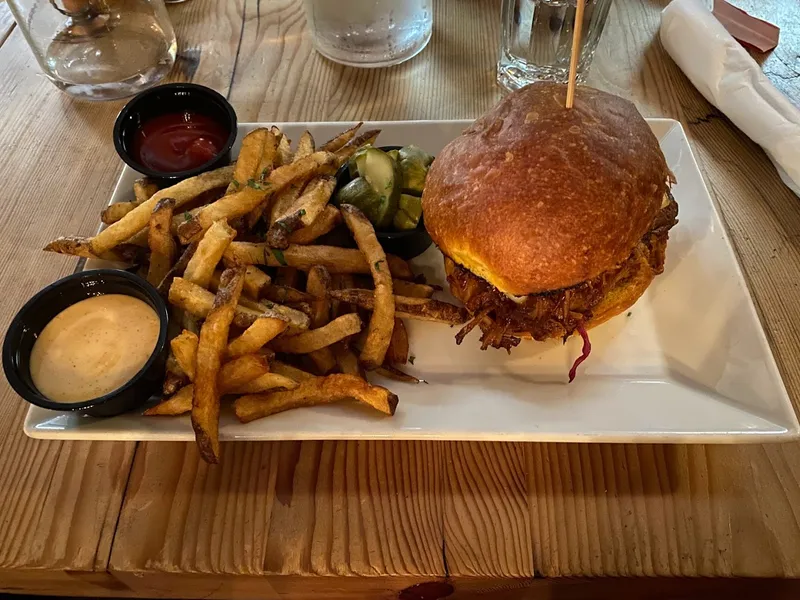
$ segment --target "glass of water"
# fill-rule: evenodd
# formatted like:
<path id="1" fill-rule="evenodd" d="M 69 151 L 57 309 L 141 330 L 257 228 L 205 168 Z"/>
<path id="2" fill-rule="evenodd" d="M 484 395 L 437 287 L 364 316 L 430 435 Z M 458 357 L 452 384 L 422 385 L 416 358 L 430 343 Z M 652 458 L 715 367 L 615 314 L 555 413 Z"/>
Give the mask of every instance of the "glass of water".
<path id="1" fill-rule="evenodd" d="M 538 80 L 567 82 L 572 45 L 573 27 L 576 10 L 576 0 L 502 0 L 502 33 L 500 55 L 497 67 L 497 79 L 500 84 L 510 90 L 514 90 Z M 586 0 L 581 37 L 581 45 L 577 74 L 578 81 L 582 81 L 585 77 L 604 27 L 612 0 Z"/>
<path id="2" fill-rule="evenodd" d="M 432 29 L 431 0 L 305 0 L 307 22 L 315 48 L 324 56 L 336 62 L 350 66 L 363 67 L 384 67 L 402 63 L 420 53 L 430 40 Z"/>
<path id="3" fill-rule="evenodd" d="M 163 0 L 9 0 L 9 7 L 46 76 L 60 89 L 75 97 L 88 100 L 112 100 L 131 96 L 155 84 L 169 72 L 174 63 L 177 49 L 176 38 Z"/>

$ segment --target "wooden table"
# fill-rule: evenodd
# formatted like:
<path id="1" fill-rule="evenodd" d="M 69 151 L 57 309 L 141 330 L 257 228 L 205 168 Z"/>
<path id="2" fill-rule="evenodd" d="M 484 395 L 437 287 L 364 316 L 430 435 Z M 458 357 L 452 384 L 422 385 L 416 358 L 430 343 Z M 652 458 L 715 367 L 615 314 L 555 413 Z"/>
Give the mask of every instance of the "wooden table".
<path id="1" fill-rule="evenodd" d="M 392 598 L 411 585 L 448 581 L 459 597 L 601 597 L 641 591 L 663 598 L 674 589 L 708 592 L 712 580 L 606 580 L 590 586 L 563 576 L 725 576 L 794 577 L 800 576 L 800 444 L 696 446 L 419 442 L 299 442 L 227 444 L 220 467 L 206 467 L 191 444 L 35 441 L 22 435 L 22 422 L 27 406 L 2 382 L 0 405 L 0 590 L 62 594 L 274 598 Z M 499 1 L 434 1 L 435 27 L 431 45 L 416 59 L 393 69 L 356 70 L 326 62 L 311 49 L 301 3 L 288 0 L 194 0 L 170 8 L 181 46 L 173 79 L 201 82 L 228 94 L 242 121 L 472 118 L 501 97 L 494 82 L 499 20 Z M 665 53 L 656 35 L 662 1 L 617 0 L 591 72 L 590 84 L 633 99 L 644 115 L 677 118 L 686 127 L 710 190 L 719 203 L 790 394 L 800 399 L 800 200 L 783 186 L 763 152 L 704 100 Z M 111 144 L 111 126 L 121 103 L 85 105 L 68 99 L 44 79 L 4 5 L 0 3 L 0 171 L 1 329 L 34 291 L 75 269 L 75 259 L 41 253 L 42 244 L 61 233 L 92 234 L 122 166 Z M 751 3 L 750 9 L 782 26 L 781 46 L 764 62 L 764 70 L 788 94 L 800 99 L 800 16 L 795 0 Z M 401 598 L 438 598 L 433 587 L 407 590 Z M 785 585 L 758 583 L 754 590 L 785 589 Z M 736 582 L 729 589 L 746 590 L 747 584 Z"/>

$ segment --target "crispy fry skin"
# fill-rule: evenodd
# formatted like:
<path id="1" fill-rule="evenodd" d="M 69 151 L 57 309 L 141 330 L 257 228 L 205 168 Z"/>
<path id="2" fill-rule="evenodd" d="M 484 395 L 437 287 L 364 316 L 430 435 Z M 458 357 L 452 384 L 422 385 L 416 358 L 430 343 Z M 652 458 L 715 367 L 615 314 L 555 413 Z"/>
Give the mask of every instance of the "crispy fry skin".
<path id="1" fill-rule="evenodd" d="M 282 375 L 298 382 L 306 381 L 315 377 L 313 374 L 278 360 L 273 360 L 271 364 L 271 371 Z"/>
<path id="2" fill-rule="evenodd" d="M 285 331 L 288 325 L 286 321 L 278 319 L 264 317 L 258 319 L 238 337 L 228 343 L 227 350 L 227 356 L 234 357 L 252 353 L 255 352 L 267 343 Z"/>
<path id="3" fill-rule="evenodd" d="M 231 194 L 236 192 L 250 180 L 257 177 L 257 170 L 260 164 L 268 134 L 274 138 L 269 129 L 259 128 L 250 132 L 243 138 L 241 148 L 236 161 L 233 177 L 231 182 L 225 192 L 226 195 Z"/>
<path id="4" fill-rule="evenodd" d="M 370 266 L 362 253 L 355 249 L 316 245 L 291 245 L 285 250 L 270 249 L 265 243 L 239 242 L 232 242 L 223 256 L 226 265 L 243 264 L 265 265 L 273 267 L 293 267 L 306 271 L 315 265 L 323 265 L 332 274 L 348 273 L 359 274 L 370 274 Z M 402 279 L 413 279 L 413 274 L 407 262 L 393 255 L 387 255 L 386 259 L 392 276 Z"/>
<path id="5" fill-rule="evenodd" d="M 335 152 L 339 150 L 354 138 L 359 129 L 363 125 L 363 121 L 358 123 L 325 143 L 318 149 L 323 151 Z"/>
<path id="6" fill-rule="evenodd" d="M 310 181 L 303 193 L 269 229 L 266 239 L 269 246 L 275 248 L 286 248 L 289 244 L 289 236 L 294 232 L 304 227 L 310 226 L 323 212 L 336 186 L 335 178 L 328 176 L 318 176 Z"/>
<path id="7" fill-rule="evenodd" d="M 289 237 L 290 244 L 309 244 L 313 242 L 318 238 L 332 231 L 342 220 L 340 211 L 334 206 L 328 204 L 317 218 L 310 225 L 293 232 Z"/>
<path id="8" fill-rule="evenodd" d="M 219 463 L 219 440 L 218 431 L 220 391 L 217 382 L 222 360 L 227 344 L 229 329 L 232 322 L 244 282 L 244 268 L 239 267 L 226 270 L 223 274 L 212 308 L 201 328 L 196 360 L 195 386 L 192 407 L 192 422 L 198 447 L 202 458 L 209 463 Z"/>
<path id="9" fill-rule="evenodd" d="M 299 386 L 298 382 L 286 376 L 275 373 L 267 373 L 249 382 L 235 388 L 231 390 L 231 393 L 238 394 L 249 394 L 262 393 L 270 390 L 281 389 L 291 390 Z"/>
<path id="10" fill-rule="evenodd" d="M 381 131 L 382 130 L 370 130 L 352 139 L 346 144 L 335 152 L 338 162 L 339 167 L 345 162 L 361 147 L 367 144 L 374 144 L 374 143 Z"/>
<path id="11" fill-rule="evenodd" d="M 126 244 L 121 245 L 114 249 L 98 254 L 95 253 L 91 244 L 91 238 L 87 238 L 78 236 L 63 236 L 52 241 L 45 246 L 44 251 L 48 251 L 63 254 L 77 256 L 87 258 L 97 258 L 110 261 L 136 264 L 142 254 L 142 248 Z"/>
<path id="12" fill-rule="evenodd" d="M 317 377 L 301 382 L 298 387 L 288 391 L 241 396 L 234 402 L 234 409 L 237 417 L 244 423 L 292 409 L 307 406 L 330 403 L 352 398 L 387 415 L 394 415 L 397 403 L 397 396 L 385 388 L 371 385 L 359 377 L 346 374 L 335 374 L 322 377 Z"/>
<path id="13" fill-rule="evenodd" d="M 245 355 L 222 365 L 217 379 L 217 383 L 221 394 L 236 393 L 255 393 L 253 392 L 239 392 L 238 390 L 258 381 L 264 376 L 269 375 L 269 366 L 266 358 L 260 355 Z M 147 416 L 174 416 L 189 413 L 192 409 L 192 402 L 194 391 L 194 385 L 190 384 L 183 387 L 172 396 L 163 400 L 143 413 Z M 264 387 L 268 380 L 263 380 L 259 390 L 258 386 L 253 386 L 246 388 L 261 391 L 272 388 Z M 274 380 L 275 384 L 280 381 Z"/>
<path id="14" fill-rule="evenodd" d="M 436 289 L 434 286 L 395 279 L 393 282 L 393 289 L 395 294 L 399 296 L 415 297 L 420 298 L 431 298 Z"/>
<path id="15" fill-rule="evenodd" d="M 183 278 L 202 287 L 208 287 L 215 270 L 225 251 L 236 235 L 236 231 L 227 224 L 223 219 L 212 224 L 199 241 L 197 249 L 186 267 Z"/>
<path id="16" fill-rule="evenodd" d="M 179 366 L 188 377 L 190 381 L 194 381 L 195 375 L 195 365 L 197 349 L 199 341 L 199 337 L 194 333 L 185 329 L 181 333 L 170 341 L 170 347 L 175 358 Z"/>
<path id="17" fill-rule="evenodd" d="M 177 276 L 173 281 L 169 291 L 169 302 L 199 318 L 205 318 L 211 310 L 214 299 L 214 294 Z M 308 316 L 299 311 L 275 304 L 271 307 L 259 303 L 257 310 L 240 304 L 235 308 L 234 325 L 245 329 L 254 323 L 257 318 L 268 317 L 289 321 L 291 327 L 300 330 L 308 328 L 310 320 Z"/>
<path id="18" fill-rule="evenodd" d="M 298 139 L 297 149 L 295 153 L 295 160 L 302 158 L 311 154 L 315 151 L 315 141 L 311 133 L 307 129 L 301 136 L 299 140 Z"/>
<path id="19" fill-rule="evenodd" d="M 354 237 L 359 248 L 369 264 L 375 287 L 373 294 L 374 299 L 372 315 L 369 322 L 366 339 L 359 358 L 360 362 L 366 369 L 371 370 L 382 365 L 391 341 L 395 318 L 395 307 L 392 280 L 385 254 L 378 240 L 373 225 L 358 208 L 352 205 L 345 204 L 340 207 L 344 220 Z"/>
<path id="20" fill-rule="evenodd" d="M 278 352 L 297 354 L 303 354 L 312 352 L 328 346 L 360 331 L 362 327 L 361 319 L 357 314 L 353 313 L 339 317 L 321 328 L 307 331 L 291 337 L 282 337 L 273 341 L 270 346 Z"/>
<path id="21" fill-rule="evenodd" d="M 394 328 L 392 332 L 391 340 L 386 357 L 387 362 L 394 364 L 406 364 L 408 359 L 409 351 L 409 341 L 406 329 L 402 319 L 395 318 Z"/>
<path id="22" fill-rule="evenodd" d="M 150 218 L 148 233 L 148 241 L 150 249 L 150 262 L 148 270 L 147 280 L 154 286 L 158 286 L 168 274 L 178 256 L 178 247 L 170 232 L 170 227 L 175 203 L 173 199 L 165 198 L 157 203 Z"/>
<path id="23" fill-rule="evenodd" d="M 111 224 L 118 221 L 135 208 L 147 200 L 159 190 L 158 184 L 146 178 L 142 178 L 135 181 L 133 187 L 135 200 L 128 202 L 120 202 L 112 204 L 105 208 L 101 214 L 101 221 L 106 224 Z"/>
<path id="24" fill-rule="evenodd" d="M 314 176 L 328 166 L 334 165 L 337 159 L 333 154 L 325 152 L 316 152 L 291 164 L 273 169 L 265 183 L 249 182 L 237 192 L 223 197 L 213 203 L 206 206 L 189 221 L 179 226 L 178 233 L 181 243 L 187 243 L 197 238 L 215 221 L 245 216 L 262 203 L 268 194 L 278 193 L 294 181 Z"/>
<path id="25" fill-rule="evenodd" d="M 456 325 L 464 323 L 469 319 L 465 309 L 445 302 L 433 299 L 395 296 L 396 313 L 397 317 Z M 345 290 L 331 290 L 330 295 L 333 299 L 356 305 L 367 310 L 372 310 L 374 303 L 372 290 L 353 289 Z"/>
<path id="26" fill-rule="evenodd" d="M 205 192 L 228 184 L 232 177 L 234 167 L 222 167 L 184 180 L 172 186 L 160 190 L 149 199 L 135 208 L 121 219 L 96 235 L 91 241 L 91 246 L 94 253 L 99 255 L 126 241 L 147 226 L 151 212 L 157 203 L 164 198 L 171 198 L 175 200 L 175 208 L 180 207 Z"/>
<path id="27" fill-rule="evenodd" d="M 401 370 L 390 365 L 384 365 L 375 369 L 375 373 L 390 379 L 406 383 L 418 384 L 424 382 L 424 381 L 406 373 Z"/>

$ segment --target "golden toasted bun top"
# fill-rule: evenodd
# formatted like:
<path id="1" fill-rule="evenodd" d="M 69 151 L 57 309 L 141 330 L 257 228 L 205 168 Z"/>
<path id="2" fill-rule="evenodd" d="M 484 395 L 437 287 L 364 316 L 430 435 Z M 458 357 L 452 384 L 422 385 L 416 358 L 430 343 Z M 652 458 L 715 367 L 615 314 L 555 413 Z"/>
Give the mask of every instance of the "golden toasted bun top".
<path id="1" fill-rule="evenodd" d="M 668 167 L 654 135 L 631 101 L 587 87 L 578 87 L 573 109 L 565 109 L 566 85 L 538 82 L 510 94 L 439 153 L 428 174 L 422 201 L 425 225 L 437 245 L 445 254 L 508 294 L 525 295 L 568 287 L 596 276 L 627 258 L 636 242 L 649 230 L 667 189 Z"/>

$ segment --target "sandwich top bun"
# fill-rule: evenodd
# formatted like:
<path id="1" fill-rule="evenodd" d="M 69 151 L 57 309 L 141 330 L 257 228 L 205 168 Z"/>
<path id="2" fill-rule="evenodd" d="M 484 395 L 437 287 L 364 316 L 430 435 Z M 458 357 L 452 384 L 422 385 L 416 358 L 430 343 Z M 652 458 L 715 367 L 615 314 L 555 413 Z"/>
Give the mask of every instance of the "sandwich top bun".
<path id="1" fill-rule="evenodd" d="M 542 82 L 514 91 L 448 145 L 438 155 L 428 173 L 422 201 L 426 227 L 437 246 L 452 259 L 507 294 L 519 296 L 566 288 L 594 277 L 627 259 L 636 244 L 652 225 L 668 187 L 669 169 L 654 135 L 631 101 L 587 87 L 578 86 L 573 109 L 565 109 L 566 85 Z"/>

